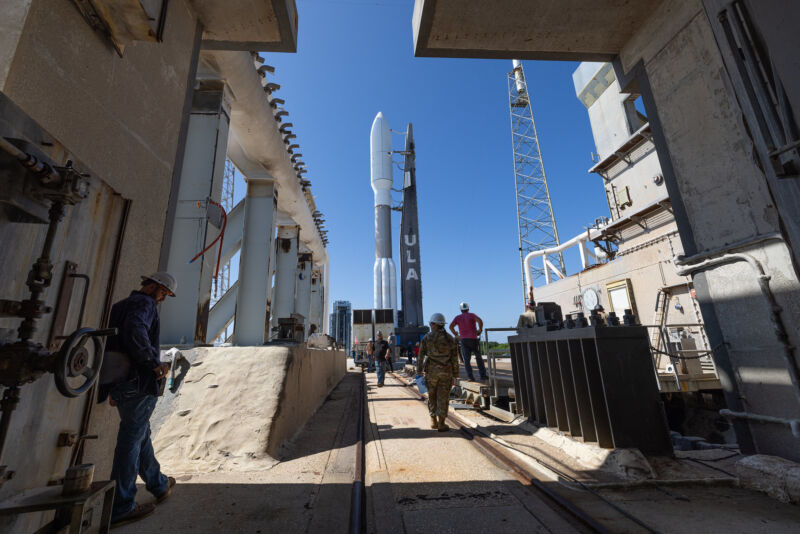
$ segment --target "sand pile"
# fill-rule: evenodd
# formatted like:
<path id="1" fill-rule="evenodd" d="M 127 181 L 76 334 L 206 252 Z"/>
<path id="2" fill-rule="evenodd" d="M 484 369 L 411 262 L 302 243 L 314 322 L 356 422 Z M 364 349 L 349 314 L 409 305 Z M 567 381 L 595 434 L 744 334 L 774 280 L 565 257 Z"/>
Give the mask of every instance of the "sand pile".
<path id="1" fill-rule="evenodd" d="M 277 461 L 267 453 L 270 431 L 276 419 L 287 370 L 293 359 L 292 351 L 286 347 L 216 347 L 193 349 L 198 355 L 172 403 L 170 410 L 153 439 L 156 456 L 164 469 L 171 473 L 194 473 L 220 470 L 233 471 L 251 471 L 269 468 Z"/>

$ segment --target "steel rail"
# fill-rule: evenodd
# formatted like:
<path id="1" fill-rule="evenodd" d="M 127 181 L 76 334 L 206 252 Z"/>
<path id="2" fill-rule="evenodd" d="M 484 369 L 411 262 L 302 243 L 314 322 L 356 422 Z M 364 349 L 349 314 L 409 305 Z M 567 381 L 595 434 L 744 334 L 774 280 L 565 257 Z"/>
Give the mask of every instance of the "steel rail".
<path id="1" fill-rule="evenodd" d="M 547 486 L 543 481 L 531 475 L 530 471 L 513 459 L 504 449 L 508 448 L 525 455 L 511 446 L 500 443 L 476 429 L 469 428 L 453 415 L 448 413 L 447 420 L 464 433 L 473 446 L 487 457 L 495 459 L 509 468 L 512 474 L 534 493 L 539 492 L 558 508 L 592 531 L 599 534 L 608 534 L 612 532 L 596 520 L 587 512 Z M 580 486 L 626 518 L 648 531 L 655 534 L 660 533 L 635 516 L 617 506 L 580 482 L 576 481 Z M 407 394 L 421 401 L 425 401 L 423 396 L 413 390 L 403 389 Z M 559 473 L 558 469 L 537 458 L 533 458 L 540 464 L 555 473 Z M 410 387 L 413 385 L 393 372 L 389 372 L 393 377 Z M 504 448 L 497 447 L 495 443 Z"/>
<path id="2" fill-rule="evenodd" d="M 356 446 L 354 478 L 351 489 L 351 504 L 348 533 L 353 534 L 364 534 L 366 530 L 366 494 L 364 482 L 365 474 L 364 451 L 365 453 L 364 432 L 365 421 L 364 417 L 366 392 L 365 383 L 366 378 L 362 368 L 359 391 L 359 399 L 358 434 Z"/>

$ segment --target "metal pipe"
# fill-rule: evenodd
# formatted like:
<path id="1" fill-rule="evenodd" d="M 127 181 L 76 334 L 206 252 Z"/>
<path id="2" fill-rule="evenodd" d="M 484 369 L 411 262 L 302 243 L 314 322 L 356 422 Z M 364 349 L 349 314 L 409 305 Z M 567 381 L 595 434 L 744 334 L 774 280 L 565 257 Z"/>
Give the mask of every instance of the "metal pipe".
<path id="1" fill-rule="evenodd" d="M 573 238 L 554 247 L 532 251 L 525 256 L 523 263 L 524 268 L 525 282 L 528 289 L 532 287 L 533 282 L 530 262 L 534 257 L 545 257 L 549 255 L 559 253 L 571 247 L 586 241 L 594 239 L 600 236 L 601 232 L 597 230 L 590 229 L 586 232 L 583 232 Z M 547 276 L 547 268 L 546 263 L 544 265 L 545 273 Z"/>
<path id="2" fill-rule="evenodd" d="M 43 182 L 48 183 L 54 183 L 59 182 L 63 179 L 60 174 L 48 164 L 41 161 L 36 157 L 21 150 L 4 138 L 0 136 L 0 149 L 1 149 L 17 159 L 23 166 L 33 173 L 40 176 Z"/>
<path id="3" fill-rule="evenodd" d="M 60 202 L 53 202 L 49 211 L 49 224 L 41 254 L 29 271 L 28 278 L 26 283 L 30 291 L 30 297 L 25 301 L 33 307 L 34 311 L 27 314 L 18 328 L 18 335 L 21 342 L 28 342 L 36 331 L 36 319 L 44 309 L 42 303 L 39 298 L 52 281 L 52 265 L 49 260 L 59 223 L 64 215 L 64 204 Z"/>
<path id="4" fill-rule="evenodd" d="M 782 354 L 791 378 L 792 386 L 799 406 L 800 404 L 800 372 L 794 353 L 794 349 L 789 342 L 787 330 L 781 316 L 781 309 L 769 285 L 770 276 L 766 275 L 762 264 L 751 255 L 742 253 L 730 253 L 689 265 L 689 260 L 677 256 L 673 261 L 676 266 L 676 272 L 680 275 L 690 275 L 700 270 L 704 270 L 718 265 L 743 261 L 747 263 L 755 273 L 762 294 L 768 302 L 770 310 L 770 321 L 775 331 L 776 336 L 782 347 Z M 757 243 L 776 238 L 772 236 L 760 236 L 758 240 L 747 244 Z M 696 256 L 711 254 L 713 252 L 707 252 Z M 737 247 L 748 245 L 732 245 Z"/>
<path id="5" fill-rule="evenodd" d="M 778 241 L 784 241 L 780 233 L 775 232 L 767 234 L 761 234 L 712 249 L 707 249 L 690 256 L 678 256 L 676 259 L 676 265 L 688 265 L 702 260 L 711 258 L 740 249 L 747 248 L 760 243 L 773 240 Z"/>
<path id="6" fill-rule="evenodd" d="M 762 423 L 766 423 L 779 424 L 789 426 L 794 436 L 800 439 L 800 419 L 788 419 L 771 416 L 742 412 L 736 412 L 726 409 L 719 410 L 721 416 L 731 419 L 740 419 Z"/>

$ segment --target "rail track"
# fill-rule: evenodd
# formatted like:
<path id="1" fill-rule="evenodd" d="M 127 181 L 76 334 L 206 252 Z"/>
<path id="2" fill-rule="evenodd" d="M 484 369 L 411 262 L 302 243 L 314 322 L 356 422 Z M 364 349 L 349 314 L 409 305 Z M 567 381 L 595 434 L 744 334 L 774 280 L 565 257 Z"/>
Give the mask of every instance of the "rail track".
<path id="1" fill-rule="evenodd" d="M 616 505 L 589 487 L 545 461 L 504 443 L 479 429 L 471 427 L 463 420 L 451 412 L 447 418 L 448 422 L 462 434 L 475 448 L 494 462 L 503 466 L 529 490 L 581 530 L 601 534 L 608 534 L 620 530 L 620 522 L 629 524 L 625 532 L 647 532 L 656 534 L 660 532 L 640 518 Z M 589 494 L 607 509 L 606 517 L 610 514 L 615 525 L 612 531 L 582 507 L 576 504 L 554 489 L 542 475 L 517 460 L 512 453 L 518 453 L 529 457 L 546 469 L 576 486 Z M 388 374 L 408 387 L 402 389 L 406 394 L 425 403 L 424 397 L 414 388 L 412 383 L 392 371 Z"/>

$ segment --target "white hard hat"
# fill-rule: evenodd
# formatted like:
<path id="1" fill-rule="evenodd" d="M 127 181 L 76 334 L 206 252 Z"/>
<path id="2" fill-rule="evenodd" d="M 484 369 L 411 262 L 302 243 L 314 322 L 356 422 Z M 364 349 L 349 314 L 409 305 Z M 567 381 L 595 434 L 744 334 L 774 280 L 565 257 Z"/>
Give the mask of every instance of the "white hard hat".
<path id="1" fill-rule="evenodd" d="M 460 305 L 460 309 L 461 311 L 465 311 L 469 310 L 469 306 L 467 302 L 461 302 Z"/>
<path id="2" fill-rule="evenodd" d="M 444 325 L 446 321 L 444 315 L 440 313 L 434 313 L 431 317 L 429 322 L 433 324 L 439 324 Z"/>
<path id="3" fill-rule="evenodd" d="M 372 342 L 373 340 L 373 338 L 369 338 L 369 341 Z"/>
<path id="4" fill-rule="evenodd" d="M 177 281 L 172 275 L 166 272 L 156 272 L 146 276 L 141 277 L 143 281 L 151 281 L 156 283 L 167 289 L 171 297 L 175 297 L 175 293 L 177 290 Z"/>

